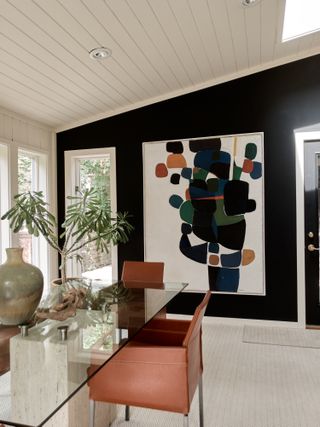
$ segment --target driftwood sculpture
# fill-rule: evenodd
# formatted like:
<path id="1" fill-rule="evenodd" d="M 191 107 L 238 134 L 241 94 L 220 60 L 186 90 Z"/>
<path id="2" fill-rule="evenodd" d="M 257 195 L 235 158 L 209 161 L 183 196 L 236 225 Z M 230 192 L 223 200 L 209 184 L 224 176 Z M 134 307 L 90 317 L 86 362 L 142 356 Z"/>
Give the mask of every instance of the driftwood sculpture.
<path id="1" fill-rule="evenodd" d="M 75 316 L 77 308 L 83 308 L 87 292 L 87 289 L 83 288 L 73 288 L 63 293 L 62 297 L 62 301 L 55 304 L 50 308 L 44 309 L 38 308 L 35 317 L 37 321 L 48 319 L 63 321 L 70 317 Z"/>

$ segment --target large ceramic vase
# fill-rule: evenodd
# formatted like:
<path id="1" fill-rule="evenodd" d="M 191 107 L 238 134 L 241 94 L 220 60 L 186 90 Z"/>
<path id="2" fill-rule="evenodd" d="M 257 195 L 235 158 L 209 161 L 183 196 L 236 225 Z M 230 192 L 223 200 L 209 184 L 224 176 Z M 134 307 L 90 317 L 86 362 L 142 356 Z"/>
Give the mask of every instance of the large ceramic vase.
<path id="1" fill-rule="evenodd" d="M 6 248 L 7 257 L 7 261 L 0 266 L 0 323 L 6 325 L 17 325 L 26 323 L 30 320 L 36 309 L 41 299 L 43 288 L 43 275 L 39 269 L 31 264 L 24 262 L 22 255 L 22 248 Z"/>

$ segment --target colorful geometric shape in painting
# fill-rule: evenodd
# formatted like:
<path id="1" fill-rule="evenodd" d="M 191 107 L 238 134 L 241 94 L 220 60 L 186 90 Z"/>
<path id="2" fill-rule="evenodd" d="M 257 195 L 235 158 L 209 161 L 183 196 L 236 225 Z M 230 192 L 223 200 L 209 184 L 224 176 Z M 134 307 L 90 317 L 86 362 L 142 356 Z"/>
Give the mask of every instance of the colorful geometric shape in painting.
<path id="1" fill-rule="evenodd" d="M 208 266 L 208 270 L 209 284 L 210 290 L 214 291 L 225 292 L 238 292 L 240 274 L 239 272 L 239 268 L 231 269 L 219 267 Z"/>
<path id="2" fill-rule="evenodd" d="M 262 174 L 262 164 L 259 162 L 253 162 L 253 170 L 250 174 L 250 177 L 253 179 L 257 179 L 261 178 Z"/>
<path id="3" fill-rule="evenodd" d="M 212 164 L 210 168 L 210 172 L 220 179 L 226 180 L 229 178 L 230 168 L 230 164 L 228 163 L 224 163 L 219 162 L 215 163 L 212 163 Z"/>
<path id="4" fill-rule="evenodd" d="M 194 166 L 198 168 L 203 169 L 207 171 L 210 171 L 211 166 L 213 162 L 213 158 L 212 160 L 213 155 L 213 151 L 211 150 L 198 151 L 194 158 Z"/>
<path id="5" fill-rule="evenodd" d="M 253 170 L 254 166 L 253 161 L 248 159 L 244 159 L 243 166 L 242 168 L 243 172 L 247 173 L 251 173 Z"/>
<path id="6" fill-rule="evenodd" d="M 231 254 L 221 254 L 221 263 L 222 267 L 227 267 L 232 268 L 239 267 L 241 263 L 241 253 L 242 252 L 238 251 Z"/>
<path id="7" fill-rule="evenodd" d="M 180 250 L 185 256 L 194 261 L 205 264 L 207 263 L 207 245 L 206 243 L 198 245 L 192 246 L 191 245 L 189 239 L 187 235 L 182 235 L 179 246 Z"/>
<path id="8" fill-rule="evenodd" d="M 208 264 L 215 266 L 219 265 L 219 256 L 215 255 L 210 255 L 209 258 L 208 262 L 210 263 Z"/>
<path id="9" fill-rule="evenodd" d="M 219 188 L 219 180 L 216 178 L 209 178 L 207 181 L 207 186 L 208 190 L 210 193 L 214 193 L 218 192 Z"/>
<path id="10" fill-rule="evenodd" d="M 216 151 L 220 151 L 221 147 L 221 139 L 219 138 L 209 138 L 205 139 L 189 140 L 189 147 L 191 152 L 196 152 L 210 149 L 211 150 Z"/>
<path id="11" fill-rule="evenodd" d="M 248 198 L 249 190 L 249 184 L 244 181 L 237 181 L 233 180 L 226 183 L 224 190 L 224 207 L 226 215 L 230 216 L 241 215 L 245 214 L 247 212 L 252 212 L 255 208 L 255 203 L 249 202 Z"/>
<path id="12" fill-rule="evenodd" d="M 186 179 L 191 179 L 192 177 L 192 169 L 190 168 L 183 168 L 181 172 L 181 176 Z"/>
<path id="13" fill-rule="evenodd" d="M 253 262 L 255 258 L 255 252 L 253 250 L 249 249 L 244 249 L 242 252 L 242 265 L 245 266 Z"/>
<path id="14" fill-rule="evenodd" d="M 240 180 L 242 172 L 242 168 L 236 165 L 235 161 L 233 164 L 233 174 L 232 179 L 235 180 Z"/>
<path id="15" fill-rule="evenodd" d="M 168 155 L 166 163 L 167 164 L 167 168 L 185 168 L 187 165 L 186 160 L 182 154 L 171 154 L 169 155 Z"/>
<path id="16" fill-rule="evenodd" d="M 208 175 L 208 171 L 204 169 L 196 167 L 194 168 L 193 169 L 193 179 L 196 180 L 200 180 L 205 181 Z"/>
<path id="17" fill-rule="evenodd" d="M 190 234 L 192 233 L 192 229 L 191 225 L 186 223 L 182 223 L 181 228 L 181 233 L 184 234 Z"/>
<path id="18" fill-rule="evenodd" d="M 210 253 L 218 253 L 219 251 L 219 245 L 216 243 L 209 243 L 209 245 L 208 249 Z"/>
<path id="19" fill-rule="evenodd" d="M 216 209 L 214 213 L 214 219 L 217 225 L 220 226 L 225 226 L 237 223 L 243 220 L 244 216 L 242 215 L 228 216 L 225 211 L 224 200 L 218 200 L 220 199 L 216 200 Z"/>
<path id="20" fill-rule="evenodd" d="M 170 182 L 175 185 L 178 185 L 180 181 L 180 174 L 172 174 L 170 178 Z"/>
<path id="21" fill-rule="evenodd" d="M 183 201 L 182 197 L 174 194 L 175 195 L 170 196 L 169 200 L 169 204 L 173 207 L 177 209 L 182 205 Z"/>
<path id="22" fill-rule="evenodd" d="M 245 157 L 248 159 L 252 160 L 256 157 L 257 151 L 257 147 L 255 143 L 248 143 L 246 146 L 245 153 Z"/>
<path id="23" fill-rule="evenodd" d="M 181 141 L 171 141 L 166 143 L 166 151 L 171 153 L 180 154 L 182 153 L 184 149 L 183 150 L 183 145 Z"/>
<path id="24" fill-rule="evenodd" d="M 180 211 L 179 211 L 181 219 L 186 222 L 190 224 L 192 224 L 193 221 L 194 209 L 190 200 L 187 201 L 183 202 L 180 207 Z"/>
<path id="25" fill-rule="evenodd" d="M 166 177 L 168 174 L 168 170 L 165 164 L 163 163 L 158 163 L 155 168 L 155 176 L 159 178 Z"/>
<path id="26" fill-rule="evenodd" d="M 240 222 L 233 224 L 222 226 L 218 226 L 218 242 L 225 247 L 234 250 L 242 250 L 246 233 L 246 224 L 245 220 L 241 220 Z"/>

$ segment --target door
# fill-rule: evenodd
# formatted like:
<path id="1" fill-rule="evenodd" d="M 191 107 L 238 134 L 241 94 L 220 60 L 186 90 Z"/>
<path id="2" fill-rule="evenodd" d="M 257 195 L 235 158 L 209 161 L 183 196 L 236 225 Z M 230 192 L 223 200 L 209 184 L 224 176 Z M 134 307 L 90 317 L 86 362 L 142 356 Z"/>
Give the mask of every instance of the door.
<path id="1" fill-rule="evenodd" d="M 306 288 L 306 321 L 307 325 L 320 325 L 320 303 L 319 280 L 319 223 L 320 215 L 319 211 L 320 207 L 320 140 L 304 141 L 304 165 L 305 175 L 304 179 L 305 185 L 304 193 L 305 211 L 305 266 Z"/>
<path id="2" fill-rule="evenodd" d="M 104 191 L 110 202 L 112 212 L 116 212 L 116 188 L 115 157 L 115 148 L 111 147 L 107 148 L 65 151 L 65 185 L 66 195 L 76 195 L 80 192 L 93 187 L 100 191 Z M 96 250 L 95 244 L 88 243 L 82 250 L 80 263 L 75 259 L 69 261 L 68 269 L 74 277 L 83 276 L 92 280 L 94 284 L 103 284 L 108 283 L 117 278 L 117 246 L 110 245 L 110 249 L 108 253 L 101 253 Z"/>

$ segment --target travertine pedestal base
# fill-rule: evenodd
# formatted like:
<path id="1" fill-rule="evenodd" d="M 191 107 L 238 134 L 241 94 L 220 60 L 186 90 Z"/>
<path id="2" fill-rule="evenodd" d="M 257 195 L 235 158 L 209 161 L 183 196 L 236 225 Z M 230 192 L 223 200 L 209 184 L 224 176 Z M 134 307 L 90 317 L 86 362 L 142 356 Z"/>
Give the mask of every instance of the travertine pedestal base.
<path id="1" fill-rule="evenodd" d="M 86 383 L 79 389 L 86 375 L 87 370 L 90 365 L 90 353 L 81 352 L 81 338 L 77 332 L 69 334 L 67 341 L 60 341 L 55 325 L 42 332 L 39 325 L 36 330 L 31 329 L 28 337 L 15 336 L 10 341 L 11 389 L 11 411 L 15 421 L 19 421 L 23 424 L 37 425 L 44 420 L 69 396 L 74 392 L 74 396 L 57 411 L 43 426 L 48 427 L 88 427 L 89 408 L 88 387 Z M 116 405 L 97 403 L 96 408 L 95 427 L 105 427 L 113 421 L 116 415 Z"/>

